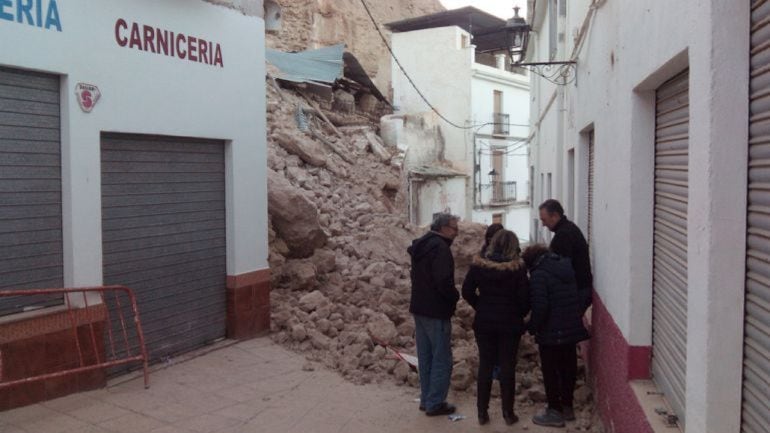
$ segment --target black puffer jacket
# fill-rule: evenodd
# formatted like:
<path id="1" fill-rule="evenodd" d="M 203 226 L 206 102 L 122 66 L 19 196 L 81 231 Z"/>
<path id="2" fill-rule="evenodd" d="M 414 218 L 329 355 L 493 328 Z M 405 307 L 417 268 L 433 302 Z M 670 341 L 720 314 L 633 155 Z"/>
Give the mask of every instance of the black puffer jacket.
<path id="1" fill-rule="evenodd" d="M 529 332 L 535 335 L 537 343 L 541 345 L 553 345 L 572 344 L 589 338 L 588 332 L 583 325 L 582 318 L 583 309 L 572 266 L 569 258 L 558 256 L 552 253 L 546 253 L 538 260 L 530 270 L 530 283 L 532 314 L 528 324 Z"/>
<path id="2" fill-rule="evenodd" d="M 420 238 L 413 241 L 412 245 L 407 250 L 411 257 L 411 273 L 412 290 L 409 312 L 414 314 L 439 319 L 450 319 L 454 313 L 459 297 L 459 293 L 455 286 L 454 275 L 454 262 L 450 247 L 452 241 L 433 232 L 429 232 Z"/>
<path id="3" fill-rule="evenodd" d="M 521 335 L 525 330 L 523 320 L 530 310 L 529 289 L 526 267 L 520 259 L 513 261 L 497 261 L 476 256 L 465 278 L 462 289 L 462 296 L 476 311 L 473 325 L 474 331 L 479 333 L 490 332 L 509 332 Z"/>

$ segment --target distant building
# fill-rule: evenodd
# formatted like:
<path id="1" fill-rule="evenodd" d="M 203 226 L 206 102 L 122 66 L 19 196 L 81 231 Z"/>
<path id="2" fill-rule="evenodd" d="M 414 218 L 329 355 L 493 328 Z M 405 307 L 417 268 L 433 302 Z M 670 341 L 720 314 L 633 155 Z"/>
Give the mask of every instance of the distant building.
<path id="1" fill-rule="evenodd" d="M 528 239 L 529 223 L 528 147 L 526 141 L 529 134 L 529 77 L 523 73 L 507 71 L 505 55 L 496 57 L 484 52 L 483 39 L 478 46 L 473 35 L 502 27 L 505 21 L 472 7 L 468 7 L 387 24 L 392 31 L 392 44 L 395 55 L 420 91 L 439 113 L 461 128 L 453 126 L 439 118 L 415 90 L 397 64 L 393 64 L 393 101 L 397 115 L 407 116 L 403 136 L 408 148 L 405 164 L 410 171 L 412 207 L 421 209 L 411 215 L 413 223 L 427 224 L 434 212 L 450 211 L 470 220 L 487 224 L 501 222 L 516 232 L 524 240 Z M 414 168 L 428 166 L 427 173 L 441 173 L 440 177 L 433 177 L 430 188 L 425 186 L 426 170 Z M 433 137 L 427 138 L 423 135 L 426 128 L 434 131 Z M 421 125 L 408 125 L 418 117 Z"/>

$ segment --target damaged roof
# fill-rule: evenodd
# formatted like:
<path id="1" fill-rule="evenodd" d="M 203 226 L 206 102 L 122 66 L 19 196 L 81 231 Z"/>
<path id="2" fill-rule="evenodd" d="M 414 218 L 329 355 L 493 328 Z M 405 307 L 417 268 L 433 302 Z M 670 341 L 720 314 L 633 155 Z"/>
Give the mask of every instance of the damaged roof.
<path id="1" fill-rule="evenodd" d="M 268 48 L 266 52 L 266 60 L 279 70 L 274 78 L 297 83 L 308 83 L 320 85 L 332 85 L 344 78 L 359 84 L 365 88 L 378 99 L 390 105 L 385 97 L 374 84 L 358 60 L 352 53 L 345 51 L 345 44 L 338 44 L 332 46 L 292 53 L 284 52 Z"/>
<path id="2" fill-rule="evenodd" d="M 473 37 L 473 42 L 479 52 L 486 52 L 497 51 L 506 49 L 505 27 L 506 21 L 496 16 L 471 6 L 455 9 L 389 23 L 384 26 L 395 32 L 406 32 L 433 28 L 457 26 L 470 33 Z"/>
<path id="3" fill-rule="evenodd" d="M 268 48 L 265 53 L 267 61 L 279 69 L 279 73 L 274 78 L 295 82 L 305 82 L 331 84 L 343 76 L 343 62 L 344 44 L 338 44 L 333 46 L 293 53 L 284 52 Z"/>

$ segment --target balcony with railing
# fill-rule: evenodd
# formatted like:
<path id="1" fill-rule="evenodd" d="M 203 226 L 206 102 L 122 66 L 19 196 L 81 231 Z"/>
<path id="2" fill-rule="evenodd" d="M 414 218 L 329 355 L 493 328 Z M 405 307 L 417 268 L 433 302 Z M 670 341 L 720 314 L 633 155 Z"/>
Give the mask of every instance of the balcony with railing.
<path id="1" fill-rule="evenodd" d="M 512 204 L 517 201 L 517 189 L 515 181 L 493 181 L 488 184 L 484 184 L 480 185 L 480 191 L 481 205 L 486 206 L 504 206 Z"/>
<path id="2" fill-rule="evenodd" d="M 493 113 L 493 135 L 509 135 L 510 131 L 510 115 L 506 113 Z"/>

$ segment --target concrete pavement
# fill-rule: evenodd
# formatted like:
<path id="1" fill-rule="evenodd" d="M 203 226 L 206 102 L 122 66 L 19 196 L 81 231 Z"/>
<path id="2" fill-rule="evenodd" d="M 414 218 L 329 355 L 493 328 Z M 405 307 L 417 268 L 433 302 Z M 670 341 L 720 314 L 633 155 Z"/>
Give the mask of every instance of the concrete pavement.
<path id="1" fill-rule="evenodd" d="M 446 417 L 429 418 L 417 410 L 417 389 L 387 383 L 358 386 L 346 381 L 336 373 L 317 365 L 314 371 L 302 370 L 306 362 L 303 356 L 287 351 L 265 337 L 231 345 L 151 373 L 151 387 L 145 391 L 140 378 L 118 380 L 105 389 L 73 395 L 44 403 L 0 413 L 0 433 L 134 433 L 141 432 L 164 433 L 250 432 L 305 433 L 488 432 L 565 432 L 565 429 L 545 429 L 532 426 L 528 419 L 531 413 L 520 412 L 522 420 L 513 427 L 505 426 L 496 407 L 491 408 L 492 424 L 481 428 L 477 423 L 473 396 L 451 396 L 467 419 L 453 423 Z"/>

